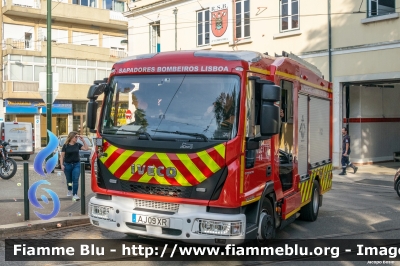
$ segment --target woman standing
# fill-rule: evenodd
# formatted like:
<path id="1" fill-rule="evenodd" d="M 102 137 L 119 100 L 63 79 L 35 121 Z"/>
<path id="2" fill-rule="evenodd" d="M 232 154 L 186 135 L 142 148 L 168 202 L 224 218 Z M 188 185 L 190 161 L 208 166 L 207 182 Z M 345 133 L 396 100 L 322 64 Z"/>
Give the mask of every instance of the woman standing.
<path id="1" fill-rule="evenodd" d="M 68 191 L 67 196 L 73 195 L 73 200 L 78 200 L 80 199 L 77 194 L 78 188 L 78 184 L 80 172 L 80 161 L 79 150 L 87 150 L 89 149 L 87 144 L 82 136 L 78 135 L 78 132 L 72 130 L 69 134 L 62 148 L 60 159 L 61 170 L 65 173 L 67 182 Z M 77 143 L 79 138 L 83 144 Z"/>

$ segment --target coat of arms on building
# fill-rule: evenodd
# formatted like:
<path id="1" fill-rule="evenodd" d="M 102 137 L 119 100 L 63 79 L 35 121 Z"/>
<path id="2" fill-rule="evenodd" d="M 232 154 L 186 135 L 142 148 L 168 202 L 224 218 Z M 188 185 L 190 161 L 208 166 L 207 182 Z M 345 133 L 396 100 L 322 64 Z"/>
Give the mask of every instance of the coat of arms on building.
<path id="1" fill-rule="evenodd" d="M 211 28 L 210 41 L 211 45 L 214 44 L 227 42 L 231 41 L 232 37 L 232 25 L 231 16 L 232 16 L 231 12 L 232 3 L 222 3 L 220 4 L 215 4 L 209 7 L 211 20 L 210 26 Z"/>
<path id="2" fill-rule="evenodd" d="M 211 13 L 212 23 L 211 22 L 212 32 L 215 37 L 221 37 L 226 31 L 228 27 L 228 10 L 227 8 L 225 9 L 219 10 Z"/>

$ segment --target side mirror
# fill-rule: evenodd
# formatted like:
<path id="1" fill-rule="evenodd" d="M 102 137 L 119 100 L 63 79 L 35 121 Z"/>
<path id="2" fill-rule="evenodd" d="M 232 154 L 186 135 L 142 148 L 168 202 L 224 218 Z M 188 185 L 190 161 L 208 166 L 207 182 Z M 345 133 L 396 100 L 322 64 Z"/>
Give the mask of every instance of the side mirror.
<path id="1" fill-rule="evenodd" d="M 107 86 L 108 85 L 104 83 L 102 84 L 95 84 L 90 87 L 88 93 L 87 98 L 90 99 L 96 100 L 100 94 L 101 95 L 106 90 Z"/>
<path id="2" fill-rule="evenodd" d="M 280 113 L 279 106 L 276 106 L 274 103 L 280 101 L 281 95 L 281 88 L 274 84 L 262 84 L 261 99 L 260 122 L 260 133 L 262 137 L 270 138 L 274 135 L 279 133 L 280 125 Z"/>
<path id="3" fill-rule="evenodd" d="M 97 116 L 97 112 L 98 104 L 94 99 L 90 99 L 90 100 L 87 104 L 87 113 L 86 117 L 87 119 L 86 123 L 87 127 L 90 131 L 90 132 L 94 133 L 97 131 L 95 131 Z"/>

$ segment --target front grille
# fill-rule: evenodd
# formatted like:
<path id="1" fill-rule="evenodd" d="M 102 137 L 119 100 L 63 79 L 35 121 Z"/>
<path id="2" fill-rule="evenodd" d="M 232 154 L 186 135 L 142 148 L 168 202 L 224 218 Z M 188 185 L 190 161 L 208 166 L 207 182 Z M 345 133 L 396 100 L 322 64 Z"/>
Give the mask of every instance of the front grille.
<path id="1" fill-rule="evenodd" d="M 131 192 L 135 193 L 155 195 L 164 196 L 184 198 L 190 198 L 192 193 L 192 187 L 185 187 L 167 186 L 163 185 L 145 184 L 120 180 L 121 184 L 122 191 L 127 192 Z"/>
<path id="2" fill-rule="evenodd" d="M 179 209 L 179 204 L 163 202 L 151 201 L 136 199 L 135 200 L 135 207 L 138 208 L 148 209 L 157 210 L 168 211 L 177 212 Z"/>

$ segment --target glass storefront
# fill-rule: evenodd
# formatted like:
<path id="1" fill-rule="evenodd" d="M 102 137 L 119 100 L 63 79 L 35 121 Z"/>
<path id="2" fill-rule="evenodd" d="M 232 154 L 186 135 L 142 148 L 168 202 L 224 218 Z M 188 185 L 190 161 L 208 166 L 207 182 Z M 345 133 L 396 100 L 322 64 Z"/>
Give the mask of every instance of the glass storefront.
<path id="1" fill-rule="evenodd" d="M 87 102 L 76 102 L 78 103 L 73 103 L 73 130 L 79 132 L 79 134 L 90 136 L 91 135 L 89 131 L 86 126 L 86 108 Z"/>

